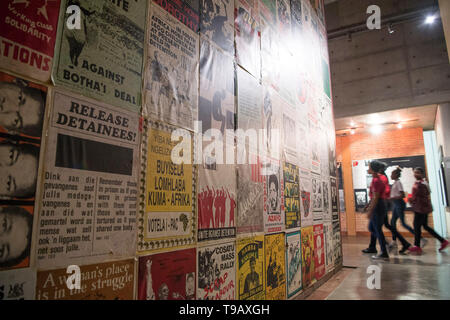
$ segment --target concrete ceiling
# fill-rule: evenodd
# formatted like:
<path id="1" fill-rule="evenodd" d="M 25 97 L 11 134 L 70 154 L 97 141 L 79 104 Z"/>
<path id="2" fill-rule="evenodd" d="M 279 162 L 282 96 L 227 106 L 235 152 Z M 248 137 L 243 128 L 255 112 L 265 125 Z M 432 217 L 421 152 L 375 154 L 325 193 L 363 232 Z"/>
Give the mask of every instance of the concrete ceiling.
<path id="1" fill-rule="evenodd" d="M 437 105 L 428 105 L 424 106 L 414 107 L 389 111 L 343 118 L 335 119 L 336 134 L 340 135 L 345 134 L 350 134 L 351 128 L 356 128 L 355 133 L 368 133 L 373 125 L 381 125 L 384 130 L 398 130 L 397 124 L 401 123 L 403 128 L 422 128 L 425 130 L 433 130 L 434 128 L 437 108 Z"/>
<path id="2" fill-rule="evenodd" d="M 339 1 L 337 0 L 324 0 L 324 3 L 325 5 L 335 2 Z"/>

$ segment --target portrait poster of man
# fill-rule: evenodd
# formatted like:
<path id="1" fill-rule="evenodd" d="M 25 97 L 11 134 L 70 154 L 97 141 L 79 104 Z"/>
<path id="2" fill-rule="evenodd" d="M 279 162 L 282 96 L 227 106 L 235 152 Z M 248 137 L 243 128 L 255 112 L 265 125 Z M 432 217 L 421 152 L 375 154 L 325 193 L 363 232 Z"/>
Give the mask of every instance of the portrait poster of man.
<path id="1" fill-rule="evenodd" d="M 265 235 L 265 263 L 266 295 L 265 300 L 282 300 L 286 299 L 286 279 L 285 256 L 285 237 L 284 233 Z"/>
<path id="2" fill-rule="evenodd" d="M 283 231 L 285 227 L 285 217 L 283 213 L 283 199 L 281 190 L 285 191 L 280 178 L 281 171 L 280 161 L 266 157 L 262 168 L 264 176 L 264 188 L 265 192 L 264 203 L 264 220 L 265 230 L 267 233 L 271 233 Z"/>
<path id="3" fill-rule="evenodd" d="M 155 3 L 150 3 L 148 22 L 150 26 L 148 45 L 148 54 L 146 64 L 144 83 L 145 103 L 144 113 L 155 119 L 190 130 L 194 129 L 194 122 L 197 118 L 198 108 L 198 74 L 199 62 L 198 58 L 199 42 L 199 36 Z M 170 33 L 170 37 L 164 36 Z"/>
<path id="4" fill-rule="evenodd" d="M 300 221 L 301 223 L 301 227 L 305 227 L 313 225 L 314 220 L 312 206 L 313 208 L 313 202 L 312 204 L 313 198 L 312 187 L 311 172 L 301 169 L 300 170 L 300 174 L 299 178 L 300 180 L 299 187 L 300 185 L 301 209 L 301 217 Z"/>
<path id="5" fill-rule="evenodd" d="M 315 263 L 314 252 L 315 248 L 314 237 L 314 233 L 313 226 L 309 226 L 301 229 L 302 253 L 302 274 L 303 288 L 309 287 L 315 280 Z"/>
<path id="6" fill-rule="evenodd" d="M 54 66 L 52 73 L 52 79 L 57 86 L 61 86 L 88 97 L 136 112 L 140 111 L 142 103 L 141 94 L 144 59 L 145 26 L 147 11 L 147 0 L 128 1 L 128 6 L 120 6 L 111 1 L 62 0 Z M 73 13 L 66 13 L 68 7 L 74 4 L 78 5 L 81 11 L 81 18 L 80 29 L 68 27 L 67 21 Z"/>
<path id="7" fill-rule="evenodd" d="M 198 274 L 197 281 L 197 300 L 234 300 L 236 296 L 235 291 L 237 287 L 236 281 L 235 262 L 236 251 L 235 242 L 229 242 L 215 245 L 200 247 L 197 251 L 197 270 Z"/>
<path id="8" fill-rule="evenodd" d="M 146 256 L 139 257 L 138 286 L 138 300 L 196 300 L 196 248 L 182 250 L 162 253 Z"/>
<path id="9" fill-rule="evenodd" d="M 325 261 L 326 273 L 327 273 L 334 269 L 335 265 L 334 264 L 334 250 L 333 237 L 333 233 L 332 224 L 329 222 L 323 224 L 324 229 L 325 249 Z"/>
<path id="10" fill-rule="evenodd" d="M 237 264 L 236 275 L 237 275 L 238 287 L 236 291 L 237 296 L 237 300 L 265 300 L 265 281 L 264 258 L 264 235 L 259 235 L 246 238 L 237 239 L 237 255 L 236 260 Z"/>
<path id="11" fill-rule="evenodd" d="M 301 242 L 300 231 L 290 233 L 286 233 L 286 259 L 287 295 L 288 299 L 292 297 L 301 290 L 302 286 L 302 270 L 301 266 L 302 262 L 302 255 Z"/>
<path id="12" fill-rule="evenodd" d="M 234 56 L 234 0 L 200 0 L 200 33 L 206 36 L 210 41 L 214 43 L 223 50 L 232 56 Z"/>
<path id="13" fill-rule="evenodd" d="M 315 279 L 320 280 L 325 274 L 325 246 L 324 235 L 323 224 L 314 225 L 314 255 L 315 275 Z"/>
<path id="14" fill-rule="evenodd" d="M 59 10 L 60 10 L 60 0 L 37 0 L 29 1 L 5 0 L 0 2 L 0 43 L 2 43 L 0 54 L 0 68 L 7 70 L 44 82 L 48 82 L 50 78 L 53 61 L 57 30 Z"/>
<path id="15" fill-rule="evenodd" d="M 284 208 L 286 229 L 288 229 L 300 227 L 300 199 L 299 176 L 299 171 L 297 166 L 287 162 L 283 162 L 283 169 L 284 199 Z"/>

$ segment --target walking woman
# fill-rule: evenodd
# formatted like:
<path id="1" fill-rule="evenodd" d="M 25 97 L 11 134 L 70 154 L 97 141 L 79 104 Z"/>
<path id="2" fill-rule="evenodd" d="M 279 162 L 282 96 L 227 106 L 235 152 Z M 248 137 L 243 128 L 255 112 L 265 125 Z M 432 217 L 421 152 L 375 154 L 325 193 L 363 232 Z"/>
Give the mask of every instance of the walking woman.
<path id="1" fill-rule="evenodd" d="M 422 254 L 422 249 L 420 248 L 421 234 L 421 229 L 422 227 L 430 234 L 441 242 L 440 252 L 448 246 L 449 242 L 437 234 L 435 230 L 428 226 L 428 216 L 433 210 L 430 197 L 430 191 L 428 185 L 424 180 L 424 169 L 419 167 L 414 169 L 414 174 L 416 181 L 412 190 L 412 195 L 409 201 L 412 205 L 414 213 L 414 221 L 415 245 L 408 250 L 417 254 Z"/>

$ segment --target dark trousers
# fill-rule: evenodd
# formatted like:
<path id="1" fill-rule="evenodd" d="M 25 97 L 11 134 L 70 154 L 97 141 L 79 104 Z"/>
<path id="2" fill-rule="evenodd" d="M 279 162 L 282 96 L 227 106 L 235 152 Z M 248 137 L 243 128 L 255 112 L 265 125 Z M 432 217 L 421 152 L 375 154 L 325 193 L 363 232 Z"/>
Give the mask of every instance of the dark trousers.
<path id="1" fill-rule="evenodd" d="M 376 240 L 378 239 L 382 253 L 387 253 L 386 248 L 386 241 L 382 229 L 383 224 L 385 219 L 384 218 L 386 210 L 385 204 L 383 200 L 379 200 L 372 214 L 369 224 L 369 230 L 371 233 L 371 241 L 370 248 L 375 249 L 376 245 Z"/>
<path id="2" fill-rule="evenodd" d="M 442 243 L 446 239 L 442 238 L 439 234 L 437 234 L 435 230 L 428 226 L 428 215 L 430 214 L 424 214 L 415 212 L 414 221 L 415 242 L 415 246 L 416 246 L 420 247 L 421 233 L 421 227 L 423 226 L 424 229 L 434 237 L 440 241 Z"/>
<path id="3" fill-rule="evenodd" d="M 391 224 L 390 222 L 391 227 L 397 231 L 396 224 L 398 219 L 400 219 L 402 226 L 414 235 L 414 229 L 410 226 L 406 224 L 404 211 L 406 207 L 406 205 L 403 199 L 395 199 L 393 205 L 393 209 L 392 213 Z M 397 237 L 393 232 L 393 238 L 392 236 L 393 241 L 395 241 Z"/>

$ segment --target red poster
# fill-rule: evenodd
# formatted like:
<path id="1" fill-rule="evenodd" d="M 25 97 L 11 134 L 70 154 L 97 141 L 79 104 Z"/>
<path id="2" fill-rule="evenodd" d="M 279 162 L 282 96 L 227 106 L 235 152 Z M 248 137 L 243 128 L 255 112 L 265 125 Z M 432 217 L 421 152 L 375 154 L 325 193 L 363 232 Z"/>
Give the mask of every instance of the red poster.
<path id="1" fill-rule="evenodd" d="M 318 280 L 324 276 L 325 272 L 325 258 L 324 239 L 324 235 L 323 224 L 318 224 L 320 225 L 314 225 L 314 248 L 315 270 L 315 276 L 316 280 Z"/>
<path id="2" fill-rule="evenodd" d="M 139 262 L 138 300 L 196 300 L 196 251 L 194 248 L 179 251 L 156 254 L 148 256 L 140 257 Z"/>
<path id="3" fill-rule="evenodd" d="M 50 75 L 55 43 L 57 28 L 60 5 L 60 0 L 2 0 L 0 3 L 0 67 L 2 68 L 46 82 L 50 79 Z"/>

